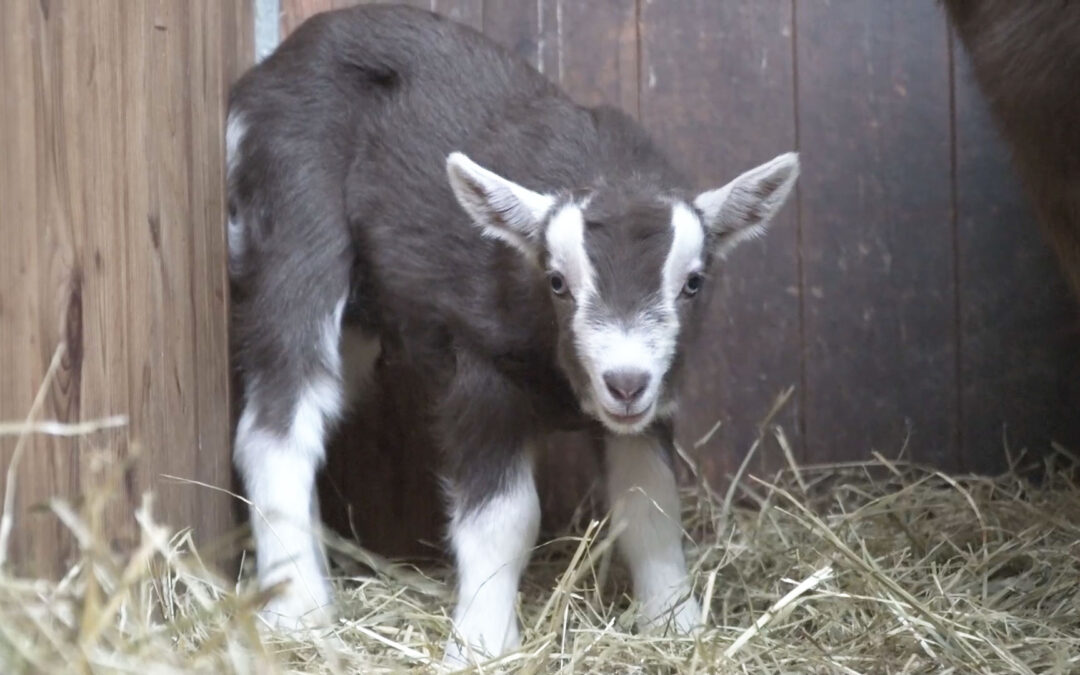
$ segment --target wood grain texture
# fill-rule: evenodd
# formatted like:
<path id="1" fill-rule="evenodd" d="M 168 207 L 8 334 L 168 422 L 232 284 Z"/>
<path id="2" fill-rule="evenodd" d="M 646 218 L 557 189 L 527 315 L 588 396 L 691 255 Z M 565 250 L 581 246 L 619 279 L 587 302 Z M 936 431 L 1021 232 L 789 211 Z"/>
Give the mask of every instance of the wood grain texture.
<path id="1" fill-rule="evenodd" d="M 641 18 L 641 120 L 703 190 L 720 186 L 741 173 L 777 155 L 796 149 L 792 39 L 792 6 L 790 0 L 720 4 L 699 0 L 679 3 L 678 8 L 660 3 L 644 3 Z M 764 239 L 742 245 L 722 266 L 711 282 L 709 317 L 691 350 L 690 378 L 683 393 L 679 426 L 684 445 L 689 445 L 720 421 L 722 425 L 700 458 L 708 476 L 716 482 L 735 472 L 757 435 L 757 427 L 782 389 L 801 383 L 797 202 L 794 195 Z M 775 420 L 799 448 L 799 408 L 797 398 Z M 765 445 L 761 457 L 780 454 L 772 444 Z"/>
<path id="2" fill-rule="evenodd" d="M 1022 189 L 1008 151 L 992 119 L 988 106 L 972 75 L 968 54 L 954 41 L 955 89 L 956 201 L 958 228 L 958 279 L 959 303 L 962 461 L 965 470 L 994 472 L 1004 469 L 1003 437 L 1016 454 L 1023 448 L 1038 454 L 1054 440 L 1069 448 L 1080 448 L 1080 319 L 1077 306 L 1055 256 Z"/>
<path id="3" fill-rule="evenodd" d="M 484 0 L 430 0 L 429 8 L 434 11 L 453 20 L 471 27 L 479 31 L 483 31 L 484 13 Z"/>
<path id="4" fill-rule="evenodd" d="M 639 88 L 638 9 L 636 0 L 597 0 L 593 2 L 564 2 L 556 4 L 556 35 L 558 42 L 557 80 L 574 100 L 584 105 L 611 104 L 637 117 Z"/>
<path id="5" fill-rule="evenodd" d="M 88 420 L 115 414 L 130 415 L 129 430 L 72 440 L 35 439 L 19 471 L 15 557 L 21 564 L 54 573 L 65 566 L 72 543 L 52 518 L 28 510 L 52 496 L 71 498 L 91 481 L 94 450 L 118 457 L 133 449 L 142 456 L 126 480 L 127 492 L 110 508 L 110 532 L 121 544 L 137 536 L 131 513 L 146 489 L 157 493 L 157 513 L 175 527 L 192 527 L 203 542 L 233 525 L 233 501 L 220 493 L 163 479 L 165 473 L 230 489 L 223 162 L 223 127 L 227 84 L 252 60 L 250 3 L 166 0 L 153 3 L 48 3 L 14 0 L 0 5 L 0 72 L 6 93 L 0 131 L 9 158 L 0 169 L 0 238 L 7 243 L 0 271 L 3 359 L 0 369 L 0 419 L 21 418 L 27 411 L 57 342 L 67 341 L 68 353 L 42 416 L 63 421 Z M 0 455 L 6 467 L 14 440 L 0 438 Z"/>
<path id="6" fill-rule="evenodd" d="M 801 191 L 802 256 L 804 261 L 806 378 L 804 412 L 808 455 L 818 461 L 866 458 L 873 449 L 892 456 L 902 448 L 910 426 L 909 457 L 956 469 L 957 381 L 953 232 L 951 227 L 949 73 L 947 33 L 942 10 L 933 3 L 885 3 L 864 0 L 839 4 L 796 2 L 799 134 L 803 160 Z"/>
<path id="7" fill-rule="evenodd" d="M 503 0 L 484 0 L 483 11 L 483 32 L 542 71 L 549 52 L 553 52 L 549 44 L 541 39 L 541 22 L 544 17 L 543 6 L 538 4 L 537 0 L 507 2 Z M 557 73 L 557 64 L 554 69 Z"/>
<path id="8" fill-rule="evenodd" d="M 357 0 L 287 0 L 281 3 L 280 26 L 280 33 L 282 40 L 313 14 L 360 4 Z"/>
<path id="9" fill-rule="evenodd" d="M 560 48 L 559 29 L 559 12 L 563 0 L 485 0 L 483 9 L 484 27 L 485 34 L 526 59 L 535 67 L 554 81 L 558 81 Z"/>

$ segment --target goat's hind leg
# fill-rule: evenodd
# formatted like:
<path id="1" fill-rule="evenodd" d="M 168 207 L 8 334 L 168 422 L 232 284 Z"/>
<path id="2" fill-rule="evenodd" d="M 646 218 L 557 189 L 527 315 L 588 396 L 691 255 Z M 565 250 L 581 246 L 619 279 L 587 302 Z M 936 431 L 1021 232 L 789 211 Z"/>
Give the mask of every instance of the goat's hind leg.
<path id="1" fill-rule="evenodd" d="M 258 581 L 262 588 L 284 585 L 263 610 L 270 623 L 284 627 L 325 622 L 331 615 L 331 596 L 321 541 L 317 536 L 318 512 L 314 477 L 324 460 L 327 431 L 343 410 L 344 394 L 341 349 L 342 320 L 350 290 L 355 255 L 344 209 L 340 170 L 319 157 L 324 144 L 315 129 L 283 127 L 280 123 L 298 101 L 284 97 L 265 99 L 249 88 L 235 94 L 226 130 L 229 207 L 228 239 L 231 291 L 230 333 L 233 363 L 239 373 L 243 399 L 234 445 L 234 461 L 250 502 Z M 251 106 L 262 112 L 254 118 L 244 113 Z"/>
<path id="2" fill-rule="evenodd" d="M 240 372 L 244 400 L 234 443 L 234 459 L 250 503 L 258 582 L 263 589 L 284 584 L 264 608 L 263 617 L 272 625 L 285 628 L 327 623 L 333 614 L 325 558 L 317 530 L 319 519 L 314 477 L 324 461 L 326 436 L 344 406 L 343 368 L 340 347 L 343 314 L 349 283 L 349 262 L 343 246 L 312 250 L 304 264 L 318 265 L 319 275 L 298 267 L 293 257 L 248 262 L 234 277 L 232 324 L 235 362 Z M 275 242 L 287 253 L 289 242 Z"/>
<path id="3" fill-rule="evenodd" d="M 328 427 L 340 414 L 343 397 L 338 343 L 341 302 L 324 310 L 321 322 L 302 328 L 287 324 L 266 325 L 263 339 L 283 348 L 276 359 L 251 358 L 242 375 L 245 399 L 235 441 L 234 458 L 250 502 L 259 586 L 265 588 L 287 582 L 264 608 L 263 616 L 273 625 L 285 627 L 326 624 L 333 612 L 325 559 L 317 533 L 318 509 L 314 477 L 325 459 L 324 443 Z M 298 348 L 291 350 L 284 346 L 291 344 Z"/>

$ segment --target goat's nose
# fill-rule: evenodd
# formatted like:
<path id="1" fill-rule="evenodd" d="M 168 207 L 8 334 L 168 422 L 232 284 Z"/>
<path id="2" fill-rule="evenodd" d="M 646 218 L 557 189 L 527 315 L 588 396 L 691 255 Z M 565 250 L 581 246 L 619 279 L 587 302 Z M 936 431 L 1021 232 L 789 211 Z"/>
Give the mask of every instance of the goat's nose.
<path id="1" fill-rule="evenodd" d="M 642 395 L 650 382 L 650 375 L 647 371 L 631 369 L 611 370 L 603 374 L 603 379 L 608 390 L 615 399 L 623 403 L 632 403 Z"/>

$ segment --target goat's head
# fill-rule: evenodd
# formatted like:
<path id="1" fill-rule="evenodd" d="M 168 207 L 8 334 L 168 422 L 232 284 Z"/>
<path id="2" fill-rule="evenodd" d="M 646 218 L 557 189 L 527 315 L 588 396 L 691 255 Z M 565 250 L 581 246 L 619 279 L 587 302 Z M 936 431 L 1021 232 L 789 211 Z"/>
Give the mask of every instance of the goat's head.
<path id="1" fill-rule="evenodd" d="M 697 320 L 699 296 L 715 263 L 741 242 L 761 235 L 787 198 L 798 176 L 798 156 L 787 153 L 741 175 L 723 187 L 691 197 L 625 186 L 600 186 L 577 195 L 536 193 L 481 167 L 462 154 L 454 152 L 447 161 L 449 181 L 460 204 L 487 236 L 501 239 L 521 251 L 548 288 L 559 327 L 558 364 L 573 385 L 583 410 L 617 433 L 636 433 L 673 409 L 673 380 L 684 328 Z"/>

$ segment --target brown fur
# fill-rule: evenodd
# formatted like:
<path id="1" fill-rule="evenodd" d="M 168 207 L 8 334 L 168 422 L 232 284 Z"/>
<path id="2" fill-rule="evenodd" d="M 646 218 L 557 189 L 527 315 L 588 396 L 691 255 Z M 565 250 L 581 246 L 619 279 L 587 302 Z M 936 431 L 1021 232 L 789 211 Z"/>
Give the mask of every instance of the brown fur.
<path id="1" fill-rule="evenodd" d="M 1010 148 L 1025 189 L 1065 271 L 1073 291 L 1080 297 L 1080 3 L 1073 0 L 945 0 L 944 4 L 958 34 L 971 59 L 975 77 Z"/>

